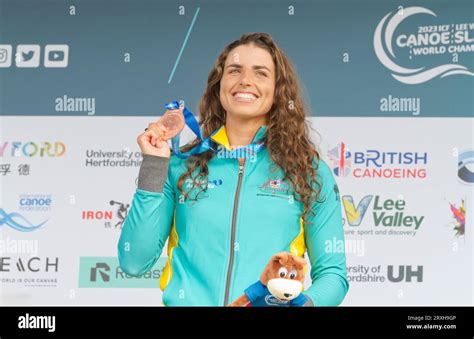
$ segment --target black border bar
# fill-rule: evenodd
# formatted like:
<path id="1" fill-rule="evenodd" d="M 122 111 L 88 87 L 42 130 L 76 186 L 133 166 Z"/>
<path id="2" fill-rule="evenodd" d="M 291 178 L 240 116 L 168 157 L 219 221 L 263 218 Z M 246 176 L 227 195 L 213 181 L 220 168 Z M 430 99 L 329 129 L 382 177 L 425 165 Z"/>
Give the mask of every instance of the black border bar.
<path id="1" fill-rule="evenodd" d="M 457 337 L 474 338 L 474 307 L 311 307 L 289 308 L 270 307 L 266 308 L 248 307 L 241 308 L 219 307 L 104 307 L 79 306 L 63 307 L 32 307 L 2 306 L 0 310 L 0 338 L 25 337 L 69 337 L 74 336 L 127 337 L 134 338 L 148 336 L 158 337 L 163 336 L 239 336 L 253 335 L 258 336 L 270 336 L 281 335 L 289 337 L 320 336 L 374 336 L 389 335 L 394 337 L 421 336 L 453 338 Z M 19 318 L 28 315 L 30 322 L 32 316 L 55 316 L 55 331 L 51 332 L 46 329 L 19 328 Z M 415 324 L 422 328 L 407 328 Z M 440 325 L 445 327 L 435 329 L 433 325 Z"/>

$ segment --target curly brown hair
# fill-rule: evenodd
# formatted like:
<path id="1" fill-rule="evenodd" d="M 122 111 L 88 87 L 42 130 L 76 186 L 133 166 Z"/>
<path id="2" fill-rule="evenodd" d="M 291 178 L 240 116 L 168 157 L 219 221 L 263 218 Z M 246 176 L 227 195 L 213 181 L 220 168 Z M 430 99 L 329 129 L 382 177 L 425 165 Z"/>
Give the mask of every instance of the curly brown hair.
<path id="1" fill-rule="evenodd" d="M 205 139 L 226 122 L 226 113 L 220 101 L 220 84 L 227 56 L 236 46 L 251 44 L 264 49 L 269 52 L 275 65 L 276 75 L 274 102 L 268 114 L 268 121 L 265 144 L 271 159 L 275 165 L 281 168 L 285 175 L 283 180 L 289 180 L 295 193 L 295 200 L 302 202 L 304 208 L 302 216 L 304 222 L 308 223 L 308 213 L 315 214 L 311 207 L 318 198 L 321 186 L 316 178 L 318 165 L 320 157 L 318 152 L 309 137 L 309 128 L 305 120 L 306 110 L 300 90 L 298 78 L 293 66 L 287 57 L 268 33 L 249 33 L 242 36 L 225 47 L 217 59 L 208 77 L 206 90 L 199 103 L 200 119 L 199 123 Z M 206 191 L 208 176 L 208 161 L 216 154 L 211 150 L 197 155 L 190 156 L 186 162 L 187 169 L 180 177 L 177 184 L 179 190 L 185 199 L 197 200 L 202 192 Z M 182 147 L 184 152 L 196 146 L 202 140 L 196 139 L 189 144 Z M 188 192 L 184 190 L 183 185 L 190 178 L 193 184 Z M 189 193 L 194 187 L 200 187 L 199 191 L 193 198 Z"/>

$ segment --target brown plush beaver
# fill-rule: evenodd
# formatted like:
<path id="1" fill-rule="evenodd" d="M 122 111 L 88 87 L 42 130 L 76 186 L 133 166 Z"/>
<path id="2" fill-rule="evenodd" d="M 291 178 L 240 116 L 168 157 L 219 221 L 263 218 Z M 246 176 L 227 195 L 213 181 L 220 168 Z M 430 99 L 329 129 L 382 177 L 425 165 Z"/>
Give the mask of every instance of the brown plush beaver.
<path id="1" fill-rule="evenodd" d="M 306 270 L 306 262 L 303 258 L 287 252 L 281 252 L 272 256 L 260 277 L 260 280 L 245 290 L 243 295 L 227 306 L 282 306 L 286 307 L 293 306 L 302 306 L 309 300 L 302 292 L 304 288 L 304 281 Z"/>

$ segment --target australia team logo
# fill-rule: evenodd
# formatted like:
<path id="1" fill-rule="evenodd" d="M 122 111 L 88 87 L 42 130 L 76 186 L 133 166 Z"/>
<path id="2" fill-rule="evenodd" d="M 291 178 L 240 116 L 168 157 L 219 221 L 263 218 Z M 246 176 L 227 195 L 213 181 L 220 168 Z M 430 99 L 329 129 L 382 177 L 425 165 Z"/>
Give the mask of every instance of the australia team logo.
<path id="1" fill-rule="evenodd" d="M 262 192 L 274 195 L 277 194 L 283 194 L 285 195 L 289 193 L 290 187 L 288 183 L 281 179 L 270 179 L 264 183 L 259 187 Z"/>

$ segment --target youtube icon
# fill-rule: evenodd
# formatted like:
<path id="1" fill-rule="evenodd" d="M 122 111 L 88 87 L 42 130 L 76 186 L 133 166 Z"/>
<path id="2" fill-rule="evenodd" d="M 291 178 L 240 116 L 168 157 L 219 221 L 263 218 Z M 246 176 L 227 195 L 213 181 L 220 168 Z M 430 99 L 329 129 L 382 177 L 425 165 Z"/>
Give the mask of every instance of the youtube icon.
<path id="1" fill-rule="evenodd" d="M 46 45 L 45 49 L 45 53 L 44 66 L 49 67 L 64 68 L 68 66 L 68 62 L 69 46 L 67 45 Z"/>

